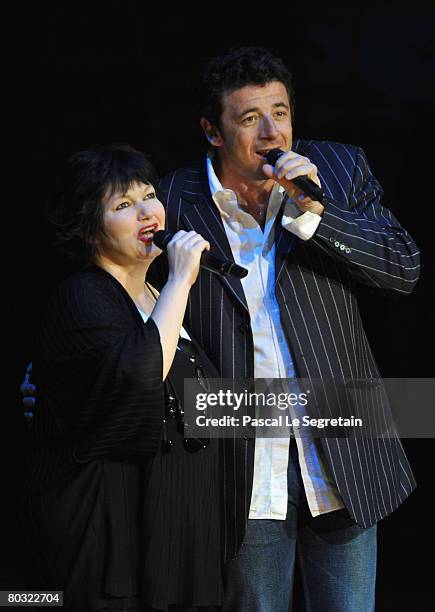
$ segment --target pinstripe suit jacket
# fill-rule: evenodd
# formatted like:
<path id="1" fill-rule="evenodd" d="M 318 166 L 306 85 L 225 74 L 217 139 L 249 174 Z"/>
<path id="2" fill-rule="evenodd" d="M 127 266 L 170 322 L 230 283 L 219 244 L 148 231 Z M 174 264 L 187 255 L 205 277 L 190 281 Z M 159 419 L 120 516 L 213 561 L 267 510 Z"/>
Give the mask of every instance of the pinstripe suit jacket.
<path id="1" fill-rule="evenodd" d="M 309 158 L 316 165 L 324 191 L 335 201 L 326 208 L 315 236 L 305 242 L 283 229 L 278 215 L 275 230 L 276 259 L 275 264 L 276 283 L 275 287 L 281 318 L 298 376 L 305 378 L 377 378 L 379 373 L 363 327 L 355 295 L 355 285 L 360 282 L 384 292 L 407 294 L 412 291 L 419 274 L 419 257 L 416 245 L 391 212 L 380 204 L 382 189 L 370 170 L 365 155 L 360 148 L 336 143 L 313 141 L 295 141 L 293 150 Z M 368 527 L 393 511 L 415 488 L 415 480 L 399 439 L 322 438 L 322 447 L 342 499 L 352 518 L 361 526 Z M 240 281 L 201 270 L 197 281 L 191 290 L 185 322 L 225 378 L 254 377 L 254 349 L 247 304 Z M 205 166 L 203 162 L 174 172 L 163 179 L 160 186 L 160 195 L 167 208 L 167 226 L 170 231 L 194 229 L 210 242 L 212 251 L 228 259 L 233 259 L 222 221 L 210 193 Z M 253 472 L 254 441 L 238 439 L 224 441 L 222 455 L 222 485 L 224 520 L 224 552 L 227 559 L 234 556 L 242 540 L 249 511 Z"/>

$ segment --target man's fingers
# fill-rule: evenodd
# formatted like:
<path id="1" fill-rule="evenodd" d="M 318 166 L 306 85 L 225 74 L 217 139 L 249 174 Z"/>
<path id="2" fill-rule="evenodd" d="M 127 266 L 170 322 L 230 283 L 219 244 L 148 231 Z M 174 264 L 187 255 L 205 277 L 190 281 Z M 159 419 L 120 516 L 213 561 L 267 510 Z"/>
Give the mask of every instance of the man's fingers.
<path id="1" fill-rule="evenodd" d="M 30 362 L 27 367 L 25 376 L 24 383 L 29 383 L 30 377 L 32 370 L 32 362 Z"/>
<path id="2" fill-rule="evenodd" d="M 23 406 L 27 409 L 33 409 L 35 406 L 35 398 L 31 397 L 24 397 L 22 401 Z"/>
<path id="3" fill-rule="evenodd" d="M 268 164 L 264 164 L 262 168 L 263 172 L 267 178 L 275 178 L 274 172 L 274 168 L 272 165 Z"/>
<path id="4" fill-rule="evenodd" d="M 279 180 L 284 179 L 291 180 L 299 176 L 307 176 L 316 182 L 320 187 L 320 182 L 317 176 L 317 166 L 310 161 L 307 157 L 301 156 L 290 151 L 278 159 L 274 169 L 274 174 L 276 179 Z"/>
<path id="5" fill-rule="evenodd" d="M 299 176 L 309 176 L 310 178 L 316 176 L 316 169 L 314 165 L 310 164 L 299 164 L 292 166 L 286 166 L 278 171 L 277 176 L 279 180 L 284 177 L 290 180 Z"/>
<path id="6" fill-rule="evenodd" d="M 25 382 L 21 384 L 20 389 L 22 395 L 25 396 L 30 396 L 35 394 L 36 392 L 36 386 L 28 382 Z"/>

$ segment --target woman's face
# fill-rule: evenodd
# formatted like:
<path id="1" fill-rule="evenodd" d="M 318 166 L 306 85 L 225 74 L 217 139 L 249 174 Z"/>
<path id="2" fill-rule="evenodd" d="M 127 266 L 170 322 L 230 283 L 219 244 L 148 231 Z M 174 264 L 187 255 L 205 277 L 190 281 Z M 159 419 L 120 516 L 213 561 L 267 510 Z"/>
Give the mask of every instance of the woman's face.
<path id="1" fill-rule="evenodd" d="M 97 239 L 99 258 L 103 258 L 119 265 L 129 265 L 152 260 L 162 252 L 153 242 L 153 236 L 156 231 L 164 229 L 165 225 L 165 211 L 163 206 L 156 196 L 155 191 L 152 185 L 139 182 L 134 182 L 126 193 L 114 193 L 103 200 L 104 210 L 103 214 L 104 234 Z"/>

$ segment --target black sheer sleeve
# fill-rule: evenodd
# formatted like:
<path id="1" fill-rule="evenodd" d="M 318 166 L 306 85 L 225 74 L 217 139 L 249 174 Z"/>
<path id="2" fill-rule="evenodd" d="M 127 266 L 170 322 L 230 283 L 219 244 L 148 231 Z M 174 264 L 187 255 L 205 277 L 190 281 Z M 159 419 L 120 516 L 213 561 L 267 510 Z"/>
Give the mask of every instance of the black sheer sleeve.
<path id="1" fill-rule="evenodd" d="M 86 461 L 114 453 L 141 454 L 155 453 L 159 442 L 164 411 L 164 393 L 162 381 L 162 352 L 158 329 L 151 318 L 144 324 L 131 299 L 118 282 L 105 271 L 90 270 L 70 278 L 52 295 L 34 332 L 34 378 L 38 388 L 38 406 L 35 419 L 52 419 L 60 435 L 71 442 L 76 460 Z"/>

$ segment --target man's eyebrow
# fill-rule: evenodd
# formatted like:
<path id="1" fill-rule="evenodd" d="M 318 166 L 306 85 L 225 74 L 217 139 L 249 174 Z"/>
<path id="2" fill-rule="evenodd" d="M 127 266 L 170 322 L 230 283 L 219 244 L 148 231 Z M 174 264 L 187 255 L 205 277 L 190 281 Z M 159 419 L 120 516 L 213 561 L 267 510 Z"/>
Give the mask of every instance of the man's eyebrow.
<path id="1" fill-rule="evenodd" d="M 260 110 L 259 107 L 251 107 L 247 109 L 246 109 L 239 114 L 239 117 L 242 117 L 247 114 L 253 112 L 257 112 Z M 279 107 L 283 107 L 288 110 L 290 110 L 289 105 L 284 102 L 280 102 L 273 103 L 272 108 L 274 109 Z"/>

